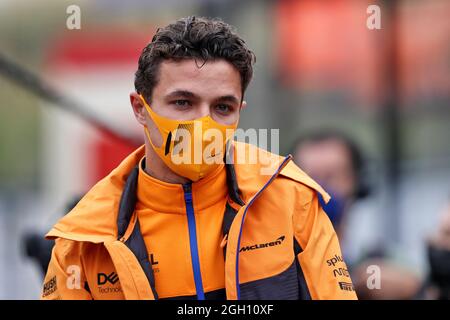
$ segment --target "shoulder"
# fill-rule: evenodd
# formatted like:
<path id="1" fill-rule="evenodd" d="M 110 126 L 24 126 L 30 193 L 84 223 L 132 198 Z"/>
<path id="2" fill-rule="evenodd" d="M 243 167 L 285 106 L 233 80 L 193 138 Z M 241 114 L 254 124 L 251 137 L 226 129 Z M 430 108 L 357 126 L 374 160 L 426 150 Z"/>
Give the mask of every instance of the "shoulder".
<path id="1" fill-rule="evenodd" d="M 325 202 L 328 202 L 330 198 L 329 194 L 314 180 L 301 169 L 291 160 L 287 164 L 281 171 L 279 175 L 280 177 L 291 181 L 292 187 L 296 189 L 298 193 L 305 197 L 307 202 L 312 200 L 318 193 L 322 196 Z"/>
<path id="2" fill-rule="evenodd" d="M 72 210 L 58 221 L 46 236 L 47 239 L 63 238 L 80 241 L 99 243 L 117 238 L 117 220 L 119 211 L 119 207 L 125 184 L 132 170 L 138 163 L 144 153 L 144 147 L 142 146 L 131 154 L 117 167 L 107 176 L 98 182 L 92 187 Z"/>
<path id="3" fill-rule="evenodd" d="M 57 256 L 63 259 L 67 259 L 73 257 L 77 257 L 79 258 L 87 254 L 92 254 L 94 252 L 104 245 L 100 243 L 94 243 L 74 240 L 62 238 L 56 238 L 55 241 L 54 251 Z"/>
<path id="4" fill-rule="evenodd" d="M 293 162 L 291 154 L 285 157 L 270 152 L 253 145 L 246 143 L 234 141 L 234 158 L 239 188 L 251 195 L 265 187 L 266 184 L 271 183 L 268 187 L 271 193 L 276 193 L 278 200 L 282 199 L 283 202 L 296 201 L 307 203 L 311 201 L 318 192 L 327 203 L 330 197 L 324 189 Z M 274 179 L 270 180 L 274 174 Z"/>

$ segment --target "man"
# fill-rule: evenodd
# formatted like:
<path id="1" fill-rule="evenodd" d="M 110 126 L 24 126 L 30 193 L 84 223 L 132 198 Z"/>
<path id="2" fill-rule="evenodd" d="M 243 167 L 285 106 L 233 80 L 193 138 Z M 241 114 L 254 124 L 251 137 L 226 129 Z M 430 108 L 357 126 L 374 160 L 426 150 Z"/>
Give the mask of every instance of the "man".
<path id="1" fill-rule="evenodd" d="M 450 204 L 447 204 L 439 221 L 437 229 L 429 238 L 427 242 L 427 252 L 429 267 L 429 281 L 425 285 L 425 297 L 443 300 L 450 300 Z"/>
<path id="2" fill-rule="evenodd" d="M 304 170 L 322 185 L 333 195 L 332 200 L 323 206 L 339 235 L 344 214 L 356 200 L 364 198 L 368 195 L 368 187 L 364 181 L 363 172 L 363 157 L 361 151 L 353 141 L 345 135 L 337 131 L 323 130 L 300 137 L 295 143 L 293 150 L 293 160 Z"/>
<path id="3" fill-rule="evenodd" d="M 137 122 L 144 127 L 145 144 L 130 155 L 108 176 L 95 185 L 69 214 L 59 221 L 46 236 L 56 241 L 42 294 L 43 299 L 325 299 L 355 299 L 356 295 L 341 255 L 337 238 L 330 222 L 318 203 L 318 192 L 326 201 L 329 197 L 323 189 L 291 162 L 290 157 L 282 158 L 246 144 L 230 141 L 238 122 L 241 109 L 245 108 L 244 93 L 251 79 L 254 55 L 229 25 L 221 21 L 190 17 L 159 29 L 141 54 L 135 80 L 136 91 L 129 96 Z M 271 160 L 270 167 L 276 168 L 268 176 L 262 163 L 244 163 L 237 161 L 243 149 L 246 154 L 256 151 Z M 214 148 L 208 143 L 214 139 Z"/>
<path id="4" fill-rule="evenodd" d="M 367 181 L 363 155 L 360 149 L 353 140 L 341 132 L 333 130 L 322 130 L 312 132 L 301 137 L 296 141 L 292 149 L 293 159 L 297 164 L 331 194 L 331 200 L 326 204 L 320 199 L 323 209 L 328 215 L 337 233 L 346 262 L 351 266 L 359 261 L 367 252 L 372 251 L 377 247 L 379 241 L 377 216 L 367 199 L 370 191 Z"/>

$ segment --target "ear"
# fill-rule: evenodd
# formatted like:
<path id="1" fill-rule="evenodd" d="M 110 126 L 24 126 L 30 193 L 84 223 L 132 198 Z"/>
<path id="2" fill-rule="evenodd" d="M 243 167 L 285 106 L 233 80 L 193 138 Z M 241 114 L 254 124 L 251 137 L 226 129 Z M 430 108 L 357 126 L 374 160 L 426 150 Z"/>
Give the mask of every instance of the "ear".
<path id="1" fill-rule="evenodd" d="M 146 112 L 147 112 L 141 98 L 137 92 L 133 92 L 131 93 L 130 94 L 130 101 L 133 111 L 134 115 L 136 119 L 141 125 L 145 126 L 146 124 Z"/>
<path id="2" fill-rule="evenodd" d="M 246 108 L 247 104 L 248 103 L 244 100 L 245 101 L 242 101 L 240 109 L 241 109 L 241 110 Z"/>

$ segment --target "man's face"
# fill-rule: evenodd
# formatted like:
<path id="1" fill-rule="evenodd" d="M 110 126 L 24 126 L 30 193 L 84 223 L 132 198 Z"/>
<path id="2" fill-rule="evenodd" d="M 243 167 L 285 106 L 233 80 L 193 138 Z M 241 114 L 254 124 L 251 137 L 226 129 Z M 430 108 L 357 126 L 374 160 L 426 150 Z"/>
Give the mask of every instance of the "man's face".
<path id="1" fill-rule="evenodd" d="M 338 139 L 331 139 L 319 142 L 306 142 L 298 147 L 294 155 L 294 159 L 305 172 L 321 184 L 326 188 L 336 193 L 345 199 L 351 199 L 354 193 L 356 186 L 356 178 L 352 166 L 350 153 L 347 147 Z"/>
<path id="2" fill-rule="evenodd" d="M 201 67 L 202 62 L 191 59 L 185 59 L 180 61 L 166 60 L 160 64 L 157 85 L 153 88 L 152 100 L 148 102 L 154 112 L 164 117 L 177 120 L 191 120 L 210 115 L 215 121 L 227 125 L 234 124 L 239 120 L 240 108 L 245 106 L 245 102 L 241 103 L 242 98 L 240 74 L 235 67 L 225 60 L 208 61 Z M 140 103 L 137 95 L 131 94 L 131 100 L 136 117 L 141 124 L 148 126 L 152 142 L 158 147 L 162 142 L 161 137 L 155 125 L 143 107 L 135 108 Z"/>

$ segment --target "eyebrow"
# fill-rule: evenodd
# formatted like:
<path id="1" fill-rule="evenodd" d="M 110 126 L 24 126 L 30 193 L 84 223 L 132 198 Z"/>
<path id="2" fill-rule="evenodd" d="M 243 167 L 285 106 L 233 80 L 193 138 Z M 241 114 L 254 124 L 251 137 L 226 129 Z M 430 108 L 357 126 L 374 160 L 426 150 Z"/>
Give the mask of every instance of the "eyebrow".
<path id="1" fill-rule="evenodd" d="M 221 96 L 216 99 L 216 101 L 228 102 L 238 104 L 240 103 L 240 101 L 236 96 L 232 95 L 224 95 L 226 96 Z"/>
<path id="2" fill-rule="evenodd" d="M 198 95 L 197 95 L 190 91 L 184 90 L 174 90 L 166 95 L 165 97 L 168 99 L 178 98 L 181 97 L 198 99 L 199 98 Z"/>

